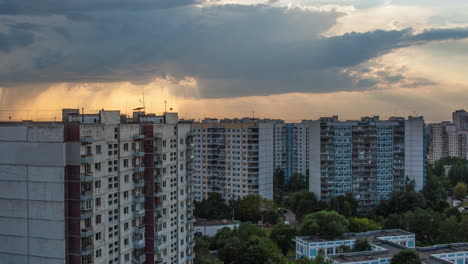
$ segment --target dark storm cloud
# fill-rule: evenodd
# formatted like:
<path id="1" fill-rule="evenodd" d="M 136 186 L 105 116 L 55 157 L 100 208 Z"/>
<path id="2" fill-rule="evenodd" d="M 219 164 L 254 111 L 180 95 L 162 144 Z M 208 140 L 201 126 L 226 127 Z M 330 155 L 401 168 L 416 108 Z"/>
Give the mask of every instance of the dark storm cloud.
<path id="1" fill-rule="evenodd" d="M 24 47 L 28 46 L 34 42 L 34 34 L 28 31 L 13 28 L 8 31 L 9 32 L 4 33 L 0 32 L 0 52 L 9 52 L 17 48 Z"/>
<path id="2" fill-rule="evenodd" d="M 199 0 L 39 0 L 0 0 L 0 14 L 7 15 L 38 15 L 78 13 L 83 12 L 107 11 L 116 10 L 126 10 L 130 11 L 145 10 L 168 8 L 179 6 L 195 4 Z"/>
<path id="3" fill-rule="evenodd" d="M 468 34 L 468 29 L 435 29 L 416 34 L 410 29 L 389 31 L 380 30 L 362 33 L 352 33 L 331 37 L 324 37 L 320 34 L 331 28 L 342 14 L 334 11 L 322 12 L 296 8 L 283 8 L 266 5 L 225 5 L 200 8 L 191 6 L 166 9 L 128 11 L 118 5 L 105 12 L 100 12 L 100 6 L 92 5 L 95 1 L 83 1 L 83 6 L 74 8 L 81 12 L 71 21 L 54 23 L 47 29 L 41 29 L 41 45 L 28 63 L 22 62 L 22 67 L 6 68 L 0 71 L 0 85 L 11 87 L 18 83 L 95 82 L 129 81 L 139 83 L 146 82 L 157 76 L 170 75 L 181 79 L 187 76 L 194 76 L 200 85 L 197 93 L 184 92 L 184 94 L 209 98 L 231 97 L 302 92 L 318 93 L 323 92 L 366 90 L 384 84 L 396 84 L 403 78 L 397 74 L 389 75 L 378 78 L 365 76 L 365 71 L 351 75 L 348 69 L 399 48 L 440 40 L 465 38 Z M 46 13 L 58 13 L 72 8 L 55 8 Z M 128 1 L 116 1 L 122 6 Z M 174 1 L 182 4 L 188 1 Z M 70 12 L 64 16 L 70 19 Z M 143 0 L 135 2 L 149 3 Z M 64 2 L 73 5 L 69 0 Z"/>

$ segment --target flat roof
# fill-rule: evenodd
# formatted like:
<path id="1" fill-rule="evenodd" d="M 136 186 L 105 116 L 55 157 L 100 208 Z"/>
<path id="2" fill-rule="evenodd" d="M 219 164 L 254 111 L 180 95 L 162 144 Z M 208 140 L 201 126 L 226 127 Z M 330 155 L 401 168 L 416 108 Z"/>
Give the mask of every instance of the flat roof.
<path id="1" fill-rule="evenodd" d="M 232 220 L 228 219 L 210 219 L 196 218 L 196 222 L 192 225 L 195 226 L 210 226 L 227 225 L 231 225 L 238 224 L 238 223 Z"/>
<path id="2" fill-rule="evenodd" d="M 366 232 L 354 233 L 347 233 L 343 234 L 343 236 L 333 239 L 323 239 L 316 236 L 300 236 L 299 238 L 307 242 L 322 242 L 346 240 L 352 239 L 363 238 L 367 238 L 371 243 L 375 238 L 382 237 L 391 236 L 414 235 L 413 233 L 404 230 L 398 229 L 389 229 L 385 230 L 378 230 Z"/>

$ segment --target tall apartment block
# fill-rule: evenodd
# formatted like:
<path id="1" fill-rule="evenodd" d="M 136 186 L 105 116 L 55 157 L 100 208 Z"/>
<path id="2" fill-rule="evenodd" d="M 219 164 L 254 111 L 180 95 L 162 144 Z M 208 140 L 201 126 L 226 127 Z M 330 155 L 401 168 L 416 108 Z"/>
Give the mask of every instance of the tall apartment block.
<path id="1" fill-rule="evenodd" d="M 67 263 L 71 264 L 160 263 L 192 263 L 193 255 L 192 201 L 190 171 L 190 124 L 179 121 L 176 113 L 169 113 L 159 116 L 137 112 L 130 118 L 123 116 L 117 111 L 101 111 L 97 114 L 79 114 L 78 110 L 70 109 L 63 111 L 63 122 L 0 122 L 0 176 L 0 263 Z"/>
<path id="2" fill-rule="evenodd" d="M 422 117 L 394 118 L 387 120 L 379 120 L 379 116 L 363 118 L 359 121 L 339 121 L 337 116 L 318 119 L 318 121 L 308 121 L 309 157 L 309 189 L 322 199 L 328 200 L 332 197 L 352 193 L 359 203 L 358 210 L 362 212 L 372 210 L 382 199 L 388 199 L 393 191 L 404 190 L 406 176 L 415 181 L 417 191 L 423 187 L 425 175 L 424 164 L 424 121 Z"/>
<path id="3" fill-rule="evenodd" d="M 274 139 L 273 146 L 273 156 L 274 168 L 282 168 L 286 179 L 290 179 L 294 173 L 299 173 L 304 175 L 308 175 L 308 141 L 307 136 L 308 132 L 306 122 L 300 123 L 285 123 L 281 120 L 273 120 L 274 128 L 273 135 Z"/>
<path id="4" fill-rule="evenodd" d="M 444 157 L 451 157 L 468 158 L 467 144 L 468 142 L 468 113 L 463 110 L 458 110 L 452 113 L 453 122 L 446 121 L 439 123 L 435 123 L 427 125 L 427 136 L 428 140 L 427 149 L 427 157 L 429 162 L 433 163 Z"/>
<path id="5" fill-rule="evenodd" d="M 200 200 L 206 198 L 209 193 L 220 193 L 224 199 L 229 200 L 252 194 L 257 194 L 272 200 L 273 194 L 273 122 L 266 122 L 256 119 L 206 119 L 199 123 L 192 123 L 192 129 L 194 148 L 193 178 L 195 199 Z"/>

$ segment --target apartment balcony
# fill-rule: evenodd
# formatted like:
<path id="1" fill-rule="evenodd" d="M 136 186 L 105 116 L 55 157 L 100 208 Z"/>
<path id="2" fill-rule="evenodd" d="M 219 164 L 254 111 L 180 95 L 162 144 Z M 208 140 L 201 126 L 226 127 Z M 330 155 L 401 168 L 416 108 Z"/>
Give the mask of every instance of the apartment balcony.
<path id="1" fill-rule="evenodd" d="M 190 193 L 188 194 L 187 195 L 187 199 L 194 199 L 195 198 L 194 194 Z"/>
<path id="2" fill-rule="evenodd" d="M 195 246 L 195 242 L 194 241 L 190 241 L 192 242 L 187 243 L 187 247 L 189 248 L 193 248 Z"/>
<path id="3" fill-rule="evenodd" d="M 94 250 L 94 246 L 91 244 L 92 245 L 83 246 L 81 249 L 81 256 L 87 256 L 93 254 Z"/>
<path id="4" fill-rule="evenodd" d="M 157 203 L 154 207 L 155 212 L 159 212 L 163 209 L 163 205 L 161 204 L 158 205 Z"/>
<path id="5" fill-rule="evenodd" d="M 85 192 L 81 192 L 80 199 L 82 201 L 86 201 L 91 200 L 93 199 L 93 195 L 92 191 L 87 191 Z"/>
<path id="6" fill-rule="evenodd" d="M 161 245 L 159 245 L 155 244 L 154 247 L 154 253 L 158 254 L 162 254 L 164 247 Z"/>
<path id="7" fill-rule="evenodd" d="M 134 171 L 137 173 L 146 171 L 145 170 L 145 167 L 141 165 L 138 165 L 134 167 Z"/>
<path id="8" fill-rule="evenodd" d="M 165 196 L 164 195 L 164 194 L 162 190 L 156 190 L 154 193 L 153 197 L 157 197 L 157 198 Z"/>
<path id="9" fill-rule="evenodd" d="M 138 235 L 139 234 L 144 234 L 145 230 L 144 225 L 142 225 L 134 227 L 133 232 L 133 233 Z"/>
<path id="10" fill-rule="evenodd" d="M 81 164 L 88 164 L 93 163 L 93 158 L 91 154 L 84 154 L 86 155 L 81 155 Z"/>
<path id="11" fill-rule="evenodd" d="M 187 221 L 188 224 L 192 224 L 196 222 L 196 219 L 194 218 L 188 218 Z"/>
<path id="12" fill-rule="evenodd" d="M 163 133 L 161 132 L 157 132 L 159 133 L 155 133 L 154 136 L 154 137 L 158 139 L 162 139 L 163 137 Z"/>
<path id="13" fill-rule="evenodd" d="M 142 195 L 137 195 L 133 197 L 133 202 L 136 203 L 143 203 L 145 201 L 145 197 Z"/>
<path id="14" fill-rule="evenodd" d="M 186 208 L 187 212 L 190 212 L 194 210 L 194 206 L 192 205 L 187 205 Z"/>
<path id="15" fill-rule="evenodd" d="M 95 140 L 91 137 L 82 137 L 81 136 L 80 141 L 82 145 L 92 144 L 94 141 Z"/>
<path id="16" fill-rule="evenodd" d="M 94 233 L 93 229 L 94 228 L 91 227 L 87 228 L 81 229 L 81 237 L 84 238 L 92 236 Z"/>
<path id="17" fill-rule="evenodd" d="M 155 168 L 160 169 L 163 167 L 163 161 L 161 160 L 159 160 L 155 162 L 154 165 Z"/>
<path id="18" fill-rule="evenodd" d="M 136 152 L 134 152 L 133 155 L 135 157 L 144 157 L 145 153 L 146 152 L 138 151 Z"/>
<path id="19" fill-rule="evenodd" d="M 145 184 L 144 179 L 134 179 L 134 187 L 140 188 L 144 187 Z"/>
<path id="20" fill-rule="evenodd" d="M 141 240 L 134 240 L 133 243 L 135 249 L 141 249 L 145 247 L 145 240 L 143 239 L 139 239 Z"/>
<path id="21" fill-rule="evenodd" d="M 165 151 L 165 147 L 163 146 L 157 146 L 155 150 L 156 150 L 157 153 L 164 153 Z"/>
<path id="22" fill-rule="evenodd" d="M 187 181 L 186 184 L 187 187 L 193 187 L 193 182 L 191 181 Z"/>
<path id="23" fill-rule="evenodd" d="M 137 257 L 134 257 L 133 262 L 132 260 L 132 264 L 144 264 L 146 260 L 145 254 L 143 254 Z"/>
<path id="24" fill-rule="evenodd" d="M 133 137 L 134 140 L 142 140 L 146 137 L 142 134 L 135 134 Z"/>
<path id="25" fill-rule="evenodd" d="M 138 211 L 133 211 L 133 218 L 141 218 L 145 216 L 145 210 L 142 210 Z"/>
<path id="26" fill-rule="evenodd" d="M 188 261 L 196 259 L 195 258 L 195 253 L 191 253 L 193 254 L 187 255 L 187 259 Z"/>
<path id="27" fill-rule="evenodd" d="M 91 218 L 93 216 L 93 212 L 91 211 L 81 211 L 80 214 L 80 219 L 84 220 L 85 219 Z"/>
<path id="28" fill-rule="evenodd" d="M 152 182 L 157 183 L 162 183 L 163 181 L 162 177 L 160 176 L 155 176 L 154 181 Z"/>
<path id="29" fill-rule="evenodd" d="M 187 234 L 189 236 L 194 236 L 196 233 L 197 232 L 193 229 L 192 229 L 188 231 Z"/>
<path id="30" fill-rule="evenodd" d="M 93 177 L 94 176 L 90 175 L 90 173 L 86 173 L 84 174 L 80 174 L 80 181 L 83 182 L 91 182 L 93 181 Z"/>

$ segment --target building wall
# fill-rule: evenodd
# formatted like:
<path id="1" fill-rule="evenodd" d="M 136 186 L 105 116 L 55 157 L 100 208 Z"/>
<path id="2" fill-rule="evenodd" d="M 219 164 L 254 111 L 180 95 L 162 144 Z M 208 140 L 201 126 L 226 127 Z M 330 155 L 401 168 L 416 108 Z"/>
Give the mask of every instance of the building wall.
<path id="1" fill-rule="evenodd" d="M 415 180 L 416 185 L 415 188 L 416 191 L 420 191 L 423 187 L 425 182 L 425 159 L 424 136 L 424 120 L 421 118 L 411 118 L 405 121 L 405 175 L 409 177 L 410 179 Z"/>
<path id="2" fill-rule="evenodd" d="M 258 153 L 259 157 L 258 166 L 259 166 L 258 175 L 258 194 L 263 197 L 269 199 L 273 199 L 273 175 L 274 171 L 273 162 L 273 131 L 274 125 L 271 123 L 260 123 L 259 125 L 258 138 L 259 136 L 258 145 L 259 149 Z"/>
<path id="3" fill-rule="evenodd" d="M 321 152 L 320 121 L 309 121 L 308 124 L 308 150 L 309 154 L 308 158 L 309 168 L 309 191 L 313 192 L 316 195 L 317 199 L 321 199 Z"/>
<path id="4" fill-rule="evenodd" d="M 64 179 L 66 160 L 77 162 L 79 158 L 78 154 L 74 157 L 66 158 L 66 151 L 69 147 L 64 141 L 64 125 L 52 125 L 34 126 L 26 124 L 14 125 L 0 125 L 0 186 L 0 263 L 65 263 L 65 184 Z"/>
<path id="5" fill-rule="evenodd" d="M 253 194 L 258 194 L 271 199 L 273 186 L 273 124 L 260 122 L 256 120 L 246 119 L 248 120 L 206 120 L 201 123 L 195 123 L 191 126 L 195 141 L 194 152 L 195 157 L 194 172 L 194 191 L 196 199 L 200 200 L 207 197 L 209 193 L 218 193 L 227 200 Z"/>

